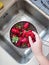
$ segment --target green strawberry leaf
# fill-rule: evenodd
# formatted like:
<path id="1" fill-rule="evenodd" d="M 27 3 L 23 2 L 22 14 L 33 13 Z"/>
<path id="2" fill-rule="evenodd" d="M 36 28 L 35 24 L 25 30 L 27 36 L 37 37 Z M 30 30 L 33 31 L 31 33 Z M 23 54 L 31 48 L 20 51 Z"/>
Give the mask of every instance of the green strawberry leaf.
<path id="1" fill-rule="evenodd" d="M 26 47 L 26 43 L 25 44 L 24 42 L 23 47 Z"/>
<path id="2" fill-rule="evenodd" d="M 12 42 L 18 42 L 19 38 L 16 36 L 15 35 L 12 39 Z"/>
<path id="3" fill-rule="evenodd" d="M 16 27 L 20 28 L 22 27 L 18 24 L 16 24 Z"/>

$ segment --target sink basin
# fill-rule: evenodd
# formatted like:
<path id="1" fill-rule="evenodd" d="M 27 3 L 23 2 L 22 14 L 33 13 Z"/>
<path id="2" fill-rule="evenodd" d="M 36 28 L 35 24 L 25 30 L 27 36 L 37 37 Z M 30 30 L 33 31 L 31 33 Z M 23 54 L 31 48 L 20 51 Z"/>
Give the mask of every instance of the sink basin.
<path id="1" fill-rule="evenodd" d="M 32 11 L 34 11 L 31 13 L 31 11 L 27 10 L 27 8 L 24 7 L 24 8 L 22 8 L 18 10 L 15 10 L 16 9 L 16 6 L 12 7 L 6 12 L 9 13 L 7 14 L 8 16 L 7 16 L 7 20 L 6 17 L 5 18 L 2 18 L 2 20 L 0 19 L 0 21 L 4 20 L 4 25 L 1 26 L 1 24 L 3 24 L 3 23 L 0 24 L 0 46 L 3 47 L 18 63 L 23 64 L 29 62 L 29 60 L 31 60 L 32 57 L 33 57 L 33 54 L 31 50 L 29 51 L 29 53 L 25 55 L 25 57 L 23 57 L 18 53 L 18 51 L 17 51 L 16 47 L 13 45 L 10 40 L 10 36 L 9 36 L 10 30 L 11 28 L 16 22 L 19 22 L 19 21 L 28 21 L 31 23 L 35 26 L 39 35 L 42 39 L 46 33 L 46 34 L 47 30 L 46 26 L 48 25 L 45 23 L 42 22 L 45 20 L 45 17 L 43 15 L 41 16 L 41 13 L 38 13 L 38 11 L 36 11 L 37 10 L 32 8 Z M 37 15 L 38 15 L 38 17 L 40 17 L 40 16 L 43 17 L 43 21 L 40 18 L 37 18 Z M 12 15 L 8 15 L 8 14 L 12 14 Z M 28 6 L 29 4 L 27 3 Z M 31 6 L 29 6 L 31 8 Z M 34 13 L 36 14 L 34 15 Z M 16 12 L 18 12 L 16 13 Z M 8 17 L 10 17 L 8 18 Z M 23 2 L 24 3 L 24 2 Z M 14 8 L 14 9 L 13 9 Z M 14 13 L 13 12 L 14 12 Z M 40 14 L 40 15 L 39 14 Z M 47 20 L 47 19 L 46 20 Z M 44 43 L 43 43 L 44 44 Z"/>

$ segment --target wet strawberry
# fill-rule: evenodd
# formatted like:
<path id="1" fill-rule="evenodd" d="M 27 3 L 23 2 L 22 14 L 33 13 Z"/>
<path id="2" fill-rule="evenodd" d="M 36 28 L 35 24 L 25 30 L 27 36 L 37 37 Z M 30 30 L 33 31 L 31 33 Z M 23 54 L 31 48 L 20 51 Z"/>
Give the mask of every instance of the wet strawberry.
<path id="1" fill-rule="evenodd" d="M 20 31 L 21 29 L 22 28 L 15 27 L 15 29 Z"/>
<path id="2" fill-rule="evenodd" d="M 32 39 L 34 43 L 36 40 L 36 39 Z"/>
<path id="3" fill-rule="evenodd" d="M 15 37 L 16 35 L 17 34 L 12 34 L 11 37 Z"/>
<path id="4" fill-rule="evenodd" d="M 29 25 L 28 21 L 27 23 L 25 23 L 23 27 L 25 28 L 23 29 L 28 29 Z"/>
<path id="5" fill-rule="evenodd" d="M 13 28 L 12 27 L 11 32 L 15 34 L 19 34 L 19 30 L 15 28 Z"/>
<path id="6" fill-rule="evenodd" d="M 32 30 L 28 30 L 28 32 L 32 32 Z"/>
<path id="7" fill-rule="evenodd" d="M 32 32 L 30 29 L 29 31 L 27 31 L 25 36 L 28 38 L 28 36 L 30 36 Z"/>
<path id="8" fill-rule="evenodd" d="M 28 38 L 28 36 L 29 36 L 27 32 L 26 33 L 25 37 Z"/>
<path id="9" fill-rule="evenodd" d="M 34 43 L 35 41 L 35 36 L 33 32 L 32 31 L 31 35 L 30 35 L 33 41 Z"/>
<path id="10" fill-rule="evenodd" d="M 21 41 L 24 43 L 28 42 L 27 41 L 27 38 L 23 38 Z"/>
<path id="11" fill-rule="evenodd" d="M 31 47 L 31 46 L 28 42 L 27 47 Z"/>
<path id="12" fill-rule="evenodd" d="M 19 37 L 19 41 L 20 41 L 24 38 L 21 37 Z"/>
<path id="13" fill-rule="evenodd" d="M 26 33 L 27 33 L 26 30 L 23 30 L 22 35 L 22 37 L 25 37 Z"/>
<path id="14" fill-rule="evenodd" d="M 17 47 L 20 47 L 21 46 L 21 42 L 19 40 L 16 44 Z"/>
<path id="15" fill-rule="evenodd" d="M 32 34 L 32 31 L 30 30 L 27 32 L 28 36 Z"/>
<path id="16" fill-rule="evenodd" d="M 22 43 L 21 45 L 22 47 L 26 47 L 28 45 L 26 43 Z"/>

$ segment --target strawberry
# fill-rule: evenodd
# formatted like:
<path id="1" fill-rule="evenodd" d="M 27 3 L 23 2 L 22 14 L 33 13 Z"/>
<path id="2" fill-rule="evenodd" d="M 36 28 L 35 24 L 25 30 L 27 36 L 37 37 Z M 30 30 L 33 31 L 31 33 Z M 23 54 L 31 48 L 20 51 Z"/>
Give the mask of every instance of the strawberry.
<path id="1" fill-rule="evenodd" d="M 22 47 L 26 47 L 27 46 L 26 43 L 22 43 L 21 45 Z"/>
<path id="2" fill-rule="evenodd" d="M 28 38 L 28 36 L 31 36 L 32 39 L 34 43 L 35 41 L 35 36 L 33 32 L 31 31 L 33 30 L 29 30 L 26 34 L 25 36 Z"/>
<path id="3" fill-rule="evenodd" d="M 28 32 L 32 32 L 32 30 L 28 30 Z"/>
<path id="4" fill-rule="evenodd" d="M 23 38 L 21 41 L 24 43 L 28 42 L 27 41 L 27 38 Z"/>
<path id="5" fill-rule="evenodd" d="M 17 34 L 12 34 L 11 37 L 15 37 L 16 35 Z"/>
<path id="6" fill-rule="evenodd" d="M 15 27 L 15 29 L 20 31 L 21 29 L 22 28 Z"/>
<path id="7" fill-rule="evenodd" d="M 33 32 L 32 31 L 31 35 L 30 35 L 33 41 L 34 43 L 35 41 L 35 36 Z"/>
<path id="8" fill-rule="evenodd" d="M 28 42 L 27 47 L 31 47 L 31 46 Z"/>
<path id="9" fill-rule="evenodd" d="M 11 32 L 15 34 L 19 34 L 19 30 L 15 28 L 13 28 L 12 27 Z"/>
<path id="10" fill-rule="evenodd" d="M 28 29 L 29 25 L 28 21 L 27 23 L 25 23 L 23 27 L 24 29 Z"/>
<path id="11" fill-rule="evenodd" d="M 19 40 L 16 44 L 17 47 L 20 47 L 21 43 Z"/>
<path id="12" fill-rule="evenodd" d="M 26 30 L 23 30 L 22 35 L 22 37 L 25 37 L 26 33 Z"/>
<path id="13" fill-rule="evenodd" d="M 36 39 L 32 39 L 34 43 L 36 40 Z"/>
<path id="14" fill-rule="evenodd" d="M 27 32 L 28 36 L 32 34 L 32 31 L 30 30 Z"/>
<path id="15" fill-rule="evenodd" d="M 19 41 L 22 41 L 23 38 L 21 37 L 19 37 Z"/>
<path id="16" fill-rule="evenodd" d="M 30 30 L 28 31 L 27 31 L 25 36 L 27 37 L 30 36 L 32 31 Z"/>

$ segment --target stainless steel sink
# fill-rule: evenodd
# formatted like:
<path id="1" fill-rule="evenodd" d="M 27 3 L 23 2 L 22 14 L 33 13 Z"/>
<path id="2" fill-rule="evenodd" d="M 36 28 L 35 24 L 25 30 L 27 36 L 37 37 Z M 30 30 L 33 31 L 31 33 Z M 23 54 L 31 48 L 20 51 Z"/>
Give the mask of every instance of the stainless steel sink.
<path id="1" fill-rule="evenodd" d="M 30 22 L 35 26 L 40 37 L 43 39 L 44 36 L 46 35 L 48 27 L 48 23 L 45 21 L 48 21 L 47 18 L 44 17 L 39 11 L 34 8 L 28 3 L 24 0 L 24 3 L 23 0 L 22 1 L 23 3 L 24 4 L 20 3 L 21 5 L 22 6 L 24 7 L 21 7 L 20 6 L 18 1 L 17 5 L 18 4 L 16 9 L 16 2 L 6 13 L 6 16 L 1 17 L 0 20 L 0 46 L 4 48 L 15 60 L 21 64 L 24 63 L 22 64 L 29 62 L 29 61 L 33 56 L 33 55 L 32 51 L 28 51 L 30 52 L 24 56 L 26 57 L 19 56 L 21 55 L 19 54 L 18 53 L 15 46 L 11 43 L 10 39 L 10 35 L 9 35 L 11 27 L 17 22 L 22 21 L 29 21 Z M 30 10 L 28 8 L 29 6 Z M 26 4 L 25 5 L 25 3 L 26 3 Z M 28 6 L 28 7 L 27 8 L 27 6 Z M 39 17 L 40 17 L 40 18 L 39 19 Z M 42 17 L 43 17 L 43 18 L 42 19 Z M 1 22 L 2 21 L 4 22 Z M 43 44 L 44 44 L 44 43 L 43 42 Z M 45 45 L 46 45 L 46 44 L 45 43 Z"/>

